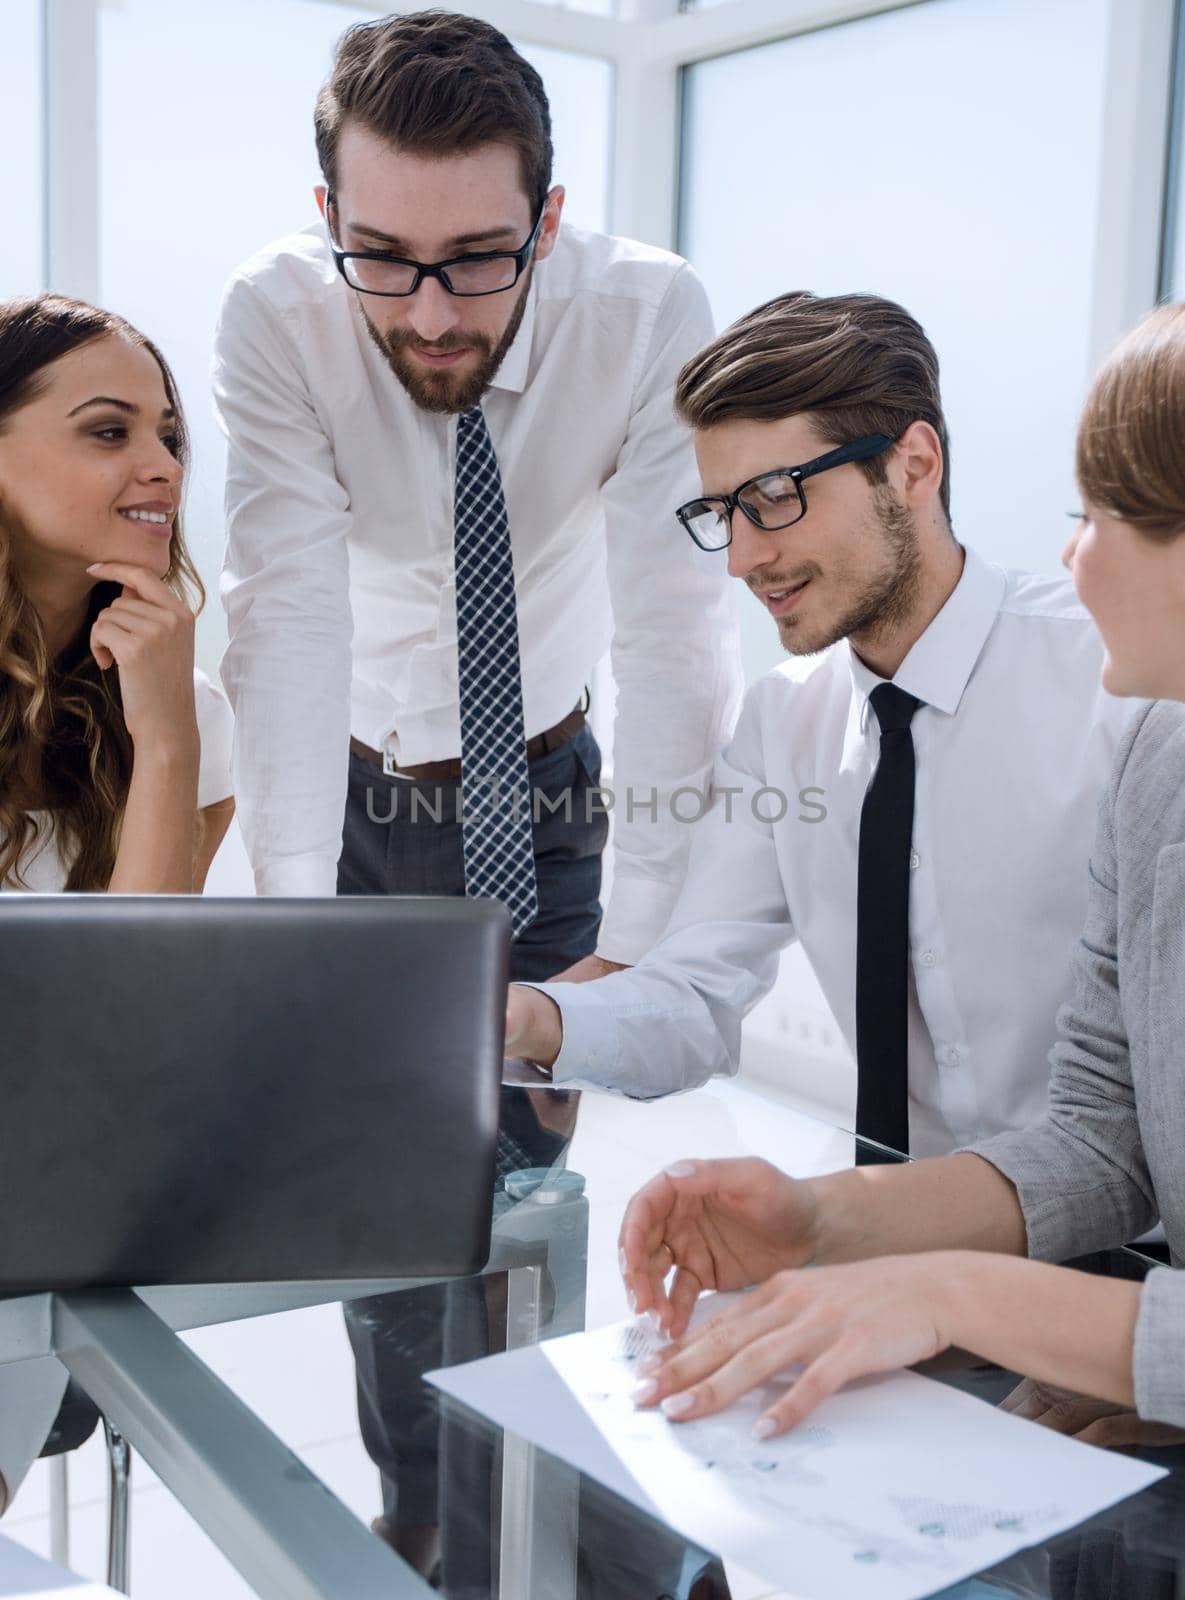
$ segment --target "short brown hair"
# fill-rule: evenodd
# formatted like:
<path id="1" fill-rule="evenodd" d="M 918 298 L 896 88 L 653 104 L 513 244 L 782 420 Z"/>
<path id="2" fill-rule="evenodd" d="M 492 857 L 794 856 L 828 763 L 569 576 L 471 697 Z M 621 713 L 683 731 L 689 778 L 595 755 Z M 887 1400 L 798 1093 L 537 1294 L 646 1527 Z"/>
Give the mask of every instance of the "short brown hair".
<path id="1" fill-rule="evenodd" d="M 335 190 L 337 147 L 343 122 L 351 118 L 400 149 L 417 155 L 442 156 L 467 153 L 492 141 L 512 145 L 520 156 L 524 188 L 537 212 L 550 189 L 553 154 L 549 105 L 540 75 L 496 28 L 476 19 L 433 10 L 383 18 L 351 26 L 339 41 L 332 73 L 318 96 L 314 118 L 317 155 L 328 188 Z"/>
<path id="2" fill-rule="evenodd" d="M 823 438 L 837 445 L 877 432 L 897 438 L 916 419 L 929 423 L 938 435 L 943 450 L 942 507 L 950 520 L 949 437 L 941 405 L 938 358 L 922 327 L 899 304 L 865 293 L 824 298 L 805 291 L 781 295 L 742 317 L 685 365 L 677 381 L 676 402 L 680 417 L 696 430 L 733 420 L 774 421 L 807 412 Z M 884 456 L 859 464 L 874 485 L 887 481 Z"/>
<path id="3" fill-rule="evenodd" d="M 1087 500 L 1156 539 L 1167 542 L 1185 530 L 1185 304 L 1160 306 L 1125 336 L 1108 357 L 1094 381 L 1079 426 L 1076 466 L 1080 489 Z"/>

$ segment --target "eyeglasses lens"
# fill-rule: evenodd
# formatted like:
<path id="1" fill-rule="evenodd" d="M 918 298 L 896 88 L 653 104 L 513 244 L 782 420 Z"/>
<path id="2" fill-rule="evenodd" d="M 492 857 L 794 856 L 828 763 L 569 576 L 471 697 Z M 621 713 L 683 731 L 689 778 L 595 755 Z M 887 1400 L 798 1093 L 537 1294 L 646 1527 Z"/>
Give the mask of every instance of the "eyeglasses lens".
<path id="1" fill-rule="evenodd" d="M 802 507 L 797 479 L 783 473 L 771 473 L 757 480 L 747 488 L 741 498 L 741 506 L 761 528 L 774 530 L 790 525 L 802 516 Z"/>

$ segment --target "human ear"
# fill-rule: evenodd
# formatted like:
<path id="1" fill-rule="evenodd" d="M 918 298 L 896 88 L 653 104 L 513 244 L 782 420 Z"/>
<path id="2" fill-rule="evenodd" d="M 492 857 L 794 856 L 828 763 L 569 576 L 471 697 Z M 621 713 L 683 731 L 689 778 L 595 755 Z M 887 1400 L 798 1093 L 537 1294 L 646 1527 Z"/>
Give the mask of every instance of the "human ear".
<path id="1" fill-rule="evenodd" d="M 1174 537 L 1160 545 L 1164 555 L 1163 572 L 1178 610 L 1185 615 L 1185 528 Z"/>
<path id="2" fill-rule="evenodd" d="M 944 472 L 944 456 L 941 442 L 935 429 L 927 422 L 919 420 L 911 424 L 899 438 L 894 454 L 896 471 L 899 478 L 901 495 L 906 505 L 913 509 L 920 509 L 939 496 Z"/>
<path id="3" fill-rule="evenodd" d="M 550 191 L 545 202 L 544 216 L 534 254 L 536 260 L 543 260 L 552 253 L 557 240 L 566 192 L 562 186 L 556 186 Z"/>

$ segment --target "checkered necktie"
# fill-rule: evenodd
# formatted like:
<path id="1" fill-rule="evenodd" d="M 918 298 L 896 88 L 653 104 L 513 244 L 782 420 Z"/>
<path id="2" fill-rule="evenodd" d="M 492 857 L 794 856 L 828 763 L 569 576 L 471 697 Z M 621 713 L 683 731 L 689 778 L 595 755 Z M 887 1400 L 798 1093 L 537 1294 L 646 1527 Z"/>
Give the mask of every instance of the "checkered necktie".
<path id="1" fill-rule="evenodd" d="M 516 937 L 534 920 L 538 910 L 520 667 L 515 583 L 510 534 L 498 463 L 480 405 L 461 415 L 458 424 L 454 524 L 462 773 L 464 871 L 467 896 L 496 898 L 508 908 Z"/>

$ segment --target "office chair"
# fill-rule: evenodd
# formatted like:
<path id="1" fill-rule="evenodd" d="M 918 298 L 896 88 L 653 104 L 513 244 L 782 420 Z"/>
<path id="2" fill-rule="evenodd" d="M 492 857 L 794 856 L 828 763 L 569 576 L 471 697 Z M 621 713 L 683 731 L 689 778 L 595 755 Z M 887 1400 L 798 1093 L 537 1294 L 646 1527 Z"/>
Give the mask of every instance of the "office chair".
<path id="1" fill-rule="evenodd" d="M 108 1460 L 108 1546 L 106 1583 L 120 1594 L 130 1594 L 129 1552 L 130 1544 L 130 1490 L 131 1450 L 125 1438 L 98 1410 L 76 1381 L 70 1379 L 41 1457 L 51 1459 L 50 1490 L 50 1528 L 51 1558 L 66 1567 L 69 1563 L 68 1455 L 85 1443 L 101 1420 L 103 1426 Z"/>

